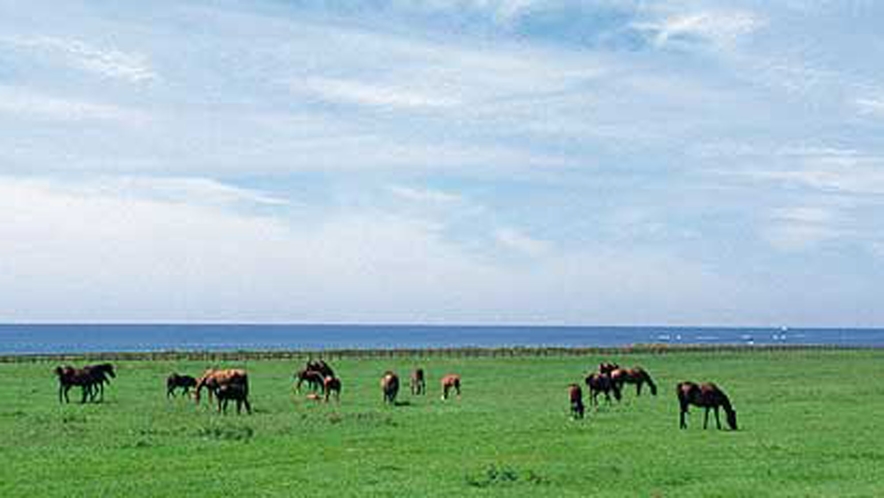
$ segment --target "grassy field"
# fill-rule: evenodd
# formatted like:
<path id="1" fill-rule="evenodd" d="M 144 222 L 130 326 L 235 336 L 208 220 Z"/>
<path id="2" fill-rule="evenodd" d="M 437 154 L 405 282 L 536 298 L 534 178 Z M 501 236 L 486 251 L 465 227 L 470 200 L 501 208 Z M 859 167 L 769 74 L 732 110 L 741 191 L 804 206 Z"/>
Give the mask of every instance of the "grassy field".
<path id="1" fill-rule="evenodd" d="M 219 414 L 183 398 L 166 400 L 164 378 L 171 371 L 199 374 L 208 364 L 184 361 L 131 361 L 118 363 L 118 375 L 102 404 L 58 404 L 52 362 L 0 364 L 0 496 L 315 496 L 884 496 L 884 417 L 884 351 L 748 351 L 495 358 L 351 358 L 331 360 L 344 383 L 341 404 L 311 402 L 291 393 L 291 375 L 299 362 L 275 360 L 227 362 L 227 366 L 245 366 L 250 373 L 254 415 Z M 590 411 L 584 421 L 569 420 L 566 385 L 603 360 L 646 367 L 661 389 L 656 398 L 627 391 L 623 403 Z M 728 393 L 738 413 L 740 431 L 702 430 L 702 410 L 693 409 L 687 430 L 679 430 L 674 384 L 683 380 L 715 381 Z M 430 395 L 413 398 L 405 388 L 400 394 L 401 406 L 383 407 L 377 380 L 385 369 L 396 369 L 404 378 L 418 364 L 427 369 Z M 465 381 L 463 399 L 441 401 L 437 379 L 447 372 L 459 372 Z"/>

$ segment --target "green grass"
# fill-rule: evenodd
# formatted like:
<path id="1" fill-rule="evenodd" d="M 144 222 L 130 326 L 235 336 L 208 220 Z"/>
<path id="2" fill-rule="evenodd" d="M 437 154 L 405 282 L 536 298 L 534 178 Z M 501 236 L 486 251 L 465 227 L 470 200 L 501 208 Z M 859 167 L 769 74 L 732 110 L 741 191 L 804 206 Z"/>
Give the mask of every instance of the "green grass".
<path id="1" fill-rule="evenodd" d="M 249 369 L 254 414 L 237 416 L 232 408 L 225 417 L 185 399 L 166 400 L 163 379 L 172 371 L 199 374 L 207 363 L 187 361 L 131 361 L 118 363 L 118 377 L 107 391 L 105 404 L 58 404 L 52 362 L 0 364 L 0 496 L 336 496 L 770 496 L 881 496 L 884 492 L 884 447 L 881 443 L 884 407 L 884 351 L 749 351 L 494 358 L 344 358 L 331 361 L 344 382 L 341 404 L 312 403 L 291 393 L 291 372 L 299 365 L 294 361 L 268 360 L 224 363 Z M 621 404 L 589 411 L 586 421 L 569 420 L 566 384 L 582 380 L 583 372 L 606 359 L 645 366 L 661 388 L 656 398 L 627 391 Z M 680 380 L 715 381 L 728 393 L 738 413 L 740 431 L 702 430 L 702 410 L 692 409 L 688 430 L 679 430 L 674 385 Z M 418 363 L 427 370 L 429 395 L 418 398 L 400 390 L 401 406 L 383 407 L 378 381 L 383 371 L 392 367 L 403 377 Z M 461 400 L 440 401 L 438 379 L 448 371 L 462 374 L 465 391 Z"/>

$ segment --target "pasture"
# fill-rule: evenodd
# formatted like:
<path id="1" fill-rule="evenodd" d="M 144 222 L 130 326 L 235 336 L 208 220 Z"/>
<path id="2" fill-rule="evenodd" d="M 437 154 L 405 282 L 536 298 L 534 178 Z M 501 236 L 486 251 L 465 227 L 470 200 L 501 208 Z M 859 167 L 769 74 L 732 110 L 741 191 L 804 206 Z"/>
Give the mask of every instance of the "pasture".
<path id="1" fill-rule="evenodd" d="M 106 390 L 105 403 L 59 405 L 53 363 L 0 363 L 0 496 L 361 496 L 880 496 L 884 491 L 884 417 L 884 350 L 750 350 L 734 351 L 679 352 L 569 356 L 328 358 L 343 382 L 340 404 L 316 402 L 292 392 L 292 374 L 304 361 L 262 360 L 229 361 L 222 364 L 249 369 L 253 415 L 217 414 L 212 407 L 183 398 L 166 399 L 165 377 L 173 371 L 197 375 L 209 364 L 199 361 L 116 361 L 118 376 Z M 656 398 L 626 386 L 622 403 L 594 408 L 587 403 L 587 417 L 581 421 L 570 420 L 567 384 L 582 381 L 585 372 L 605 360 L 646 367 L 660 389 Z M 728 393 L 739 416 L 739 431 L 702 429 L 702 409 L 692 408 L 686 430 L 679 430 L 675 384 L 681 380 L 715 381 Z M 397 371 L 402 381 L 397 406 L 384 406 L 378 379 L 387 368 Z M 463 397 L 440 400 L 440 378 L 451 371 L 463 376 Z M 411 396 L 407 376 L 416 365 L 427 372 L 427 396 Z"/>

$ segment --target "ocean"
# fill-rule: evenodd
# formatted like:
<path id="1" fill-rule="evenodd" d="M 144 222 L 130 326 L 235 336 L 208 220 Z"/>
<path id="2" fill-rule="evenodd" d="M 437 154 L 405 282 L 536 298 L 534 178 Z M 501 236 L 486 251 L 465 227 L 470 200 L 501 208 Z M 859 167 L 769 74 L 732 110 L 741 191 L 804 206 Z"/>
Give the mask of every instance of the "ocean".
<path id="1" fill-rule="evenodd" d="M 754 328 L 561 326 L 436 326 L 414 325 L 275 325 L 219 324 L 0 324 L 0 354 L 29 354 L 166 351 L 304 350 L 424 348 L 479 347 L 608 347 L 640 344 L 727 345 L 822 345 L 864 347 L 884 347 L 884 329 L 814 328 Z"/>

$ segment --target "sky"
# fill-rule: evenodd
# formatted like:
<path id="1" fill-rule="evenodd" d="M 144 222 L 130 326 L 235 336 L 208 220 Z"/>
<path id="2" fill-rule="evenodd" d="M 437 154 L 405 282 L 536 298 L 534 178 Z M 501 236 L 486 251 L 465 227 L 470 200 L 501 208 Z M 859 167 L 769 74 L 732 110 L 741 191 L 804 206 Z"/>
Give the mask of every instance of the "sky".
<path id="1" fill-rule="evenodd" d="M 691 1 L 575 0 L 154 1 L 150 2 L 0 0 L 0 322 L 222 322 L 791 326 L 884 327 L 884 40 L 884 3 L 870 0 Z"/>

